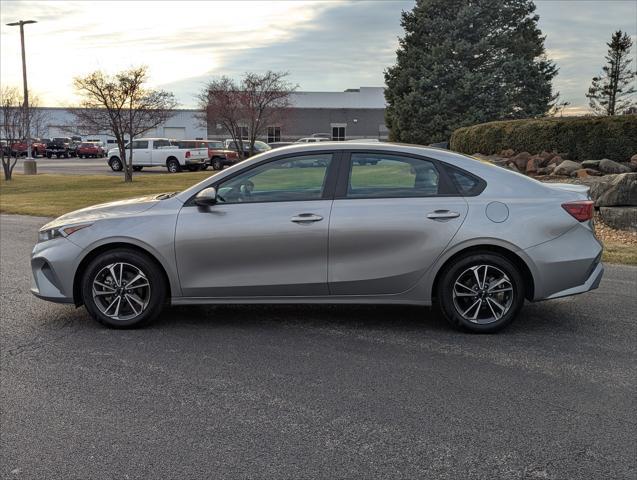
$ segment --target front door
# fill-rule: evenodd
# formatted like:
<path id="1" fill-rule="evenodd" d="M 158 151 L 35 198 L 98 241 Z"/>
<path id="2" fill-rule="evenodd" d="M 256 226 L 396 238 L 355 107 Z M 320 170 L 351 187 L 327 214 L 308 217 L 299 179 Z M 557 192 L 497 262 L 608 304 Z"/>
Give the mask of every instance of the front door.
<path id="1" fill-rule="evenodd" d="M 330 220 L 329 255 L 329 288 L 332 295 L 354 295 L 395 294 L 403 292 L 414 286 L 450 242 L 468 213 L 465 198 L 448 193 L 448 183 L 433 161 L 390 153 L 351 153 L 345 174 L 341 176 Z"/>
<path id="2" fill-rule="evenodd" d="M 218 202 L 212 207 L 183 206 L 178 217 L 175 240 L 176 257 L 183 295 L 193 297 L 213 297 L 308 296 L 328 294 L 327 279 L 327 255 L 328 229 L 333 192 L 327 186 L 336 166 L 332 152 L 282 157 L 237 173 L 217 184 Z"/>

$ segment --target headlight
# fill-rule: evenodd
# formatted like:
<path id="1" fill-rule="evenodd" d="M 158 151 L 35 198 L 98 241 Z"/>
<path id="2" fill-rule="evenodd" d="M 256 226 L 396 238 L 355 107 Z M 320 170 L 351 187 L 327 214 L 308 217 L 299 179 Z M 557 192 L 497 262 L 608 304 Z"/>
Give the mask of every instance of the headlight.
<path id="1" fill-rule="evenodd" d="M 90 226 L 93 224 L 82 224 L 80 225 L 76 225 L 59 227 L 42 230 L 39 231 L 38 236 L 38 243 L 50 240 L 57 238 L 66 237 L 77 231 Z"/>

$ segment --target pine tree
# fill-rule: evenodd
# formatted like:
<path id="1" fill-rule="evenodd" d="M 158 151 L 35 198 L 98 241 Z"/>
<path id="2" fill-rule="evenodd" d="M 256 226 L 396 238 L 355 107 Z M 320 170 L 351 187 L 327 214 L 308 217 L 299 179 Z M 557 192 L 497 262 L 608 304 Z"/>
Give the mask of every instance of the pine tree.
<path id="1" fill-rule="evenodd" d="M 620 30 L 612 35 L 611 42 L 607 44 L 608 52 L 605 58 L 607 62 L 603 67 L 601 76 L 593 77 L 591 85 L 586 96 L 589 100 L 589 105 L 595 114 L 602 115 L 618 115 L 635 105 L 634 98 L 636 73 L 631 70 L 631 61 L 630 52 L 632 45 L 632 39 Z"/>
<path id="2" fill-rule="evenodd" d="M 448 140 L 452 131 L 463 126 L 494 120 L 534 117 L 546 114 L 554 97 L 551 82 L 558 69 L 546 58 L 543 37 L 537 25 L 539 17 L 534 14 L 535 6 L 531 0 L 418 0 L 412 11 L 402 13 L 401 23 L 406 33 L 400 40 L 397 52 L 397 63 L 385 71 L 387 109 L 386 122 L 395 140 L 418 143 L 428 143 Z"/>

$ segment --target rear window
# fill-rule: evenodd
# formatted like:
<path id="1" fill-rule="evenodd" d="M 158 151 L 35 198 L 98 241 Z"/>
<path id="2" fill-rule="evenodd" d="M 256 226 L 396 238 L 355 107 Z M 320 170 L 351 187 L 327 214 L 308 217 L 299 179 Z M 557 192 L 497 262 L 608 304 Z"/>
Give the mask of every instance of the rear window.
<path id="1" fill-rule="evenodd" d="M 484 190 L 486 183 L 485 181 L 465 171 L 447 165 L 445 168 L 449 176 L 460 194 L 464 196 L 474 196 L 479 194 Z"/>

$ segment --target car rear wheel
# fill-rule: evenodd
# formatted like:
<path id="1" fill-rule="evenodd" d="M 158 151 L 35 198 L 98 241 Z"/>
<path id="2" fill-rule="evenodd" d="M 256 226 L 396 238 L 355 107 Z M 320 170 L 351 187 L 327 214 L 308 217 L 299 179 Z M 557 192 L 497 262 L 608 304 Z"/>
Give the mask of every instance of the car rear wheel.
<path id="1" fill-rule="evenodd" d="M 219 158 L 214 158 L 211 163 L 213 170 L 218 171 L 223 169 L 223 163 L 221 159 Z"/>
<path id="2" fill-rule="evenodd" d="M 109 164 L 112 170 L 116 172 L 122 171 L 123 167 L 123 165 L 121 161 L 118 157 L 113 157 L 109 162 Z"/>
<path id="3" fill-rule="evenodd" d="M 478 333 L 491 333 L 501 330 L 514 320 L 524 303 L 524 283 L 521 274 L 516 266 L 504 256 L 489 252 L 478 252 L 459 258 L 443 271 L 438 286 L 437 297 L 444 316 L 454 327 Z"/>
<path id="4" fill-rule="evenodd" d="M 137 172 L 138 172 L 143 170 L 143 166 L 133 166 L 133 170 Z"/>
<path id="5" fill-rule="evenodd" d="M 176 159 L 172 158 L 167 161 L 167 168 L 169 173 L 176 173 L 180 171 L 181 169 L 179 162 Z"/>
<path id="6" fill-rule="evenodd" d="M 85 307 L 93 318 L 104 325 L 115 328 L 129 328 L 138 327 L 154 319 L 160 314 L 166 299 L 167 288 L 164 276 L 159 267 L 151 258 L 137 251 L 126 249 L 116 249 L 99 255 L 88 266 L 82 279 L 82 295 Z"/>

